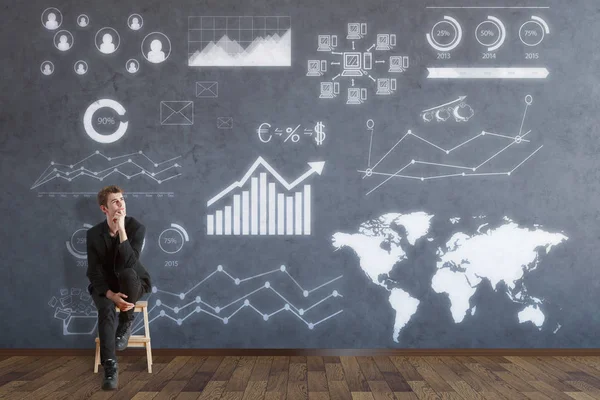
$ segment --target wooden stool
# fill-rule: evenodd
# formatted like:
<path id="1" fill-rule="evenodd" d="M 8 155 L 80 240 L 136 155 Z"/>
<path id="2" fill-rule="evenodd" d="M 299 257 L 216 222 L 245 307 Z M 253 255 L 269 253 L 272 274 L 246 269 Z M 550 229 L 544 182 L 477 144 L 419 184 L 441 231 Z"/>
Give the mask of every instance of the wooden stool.
<path id="1" fill-rule="evenodd" d="M 145 347 L 146 349 L 148 373 L 152 373 L 152 360 L 151 345 L 149 327 L 148 310 L 147 312 L 148 301 L 139 301 L 135 303 L 134 312 L 143 312 L 144 328 L 144 335 L 131 335 L 128 342 L 128 347 Z M 98 336 L 95 340 L 96 345 L 95 358 L 94 373 L 98 373 L 98 367 L 100 364 L 100 341 Z M 120 312 L 119 308 L 117 306 L 115 311 Z"/>

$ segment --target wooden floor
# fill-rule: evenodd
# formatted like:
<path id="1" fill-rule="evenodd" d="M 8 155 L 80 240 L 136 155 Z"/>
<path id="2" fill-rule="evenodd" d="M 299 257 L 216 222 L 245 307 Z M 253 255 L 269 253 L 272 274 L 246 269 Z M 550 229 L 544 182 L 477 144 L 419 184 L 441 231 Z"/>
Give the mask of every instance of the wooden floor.
<path id="1" fill-rule="evenodd" d="M 276 357 L 159 356 L 154 358 L 153 374 L 147 373 L 145 357 L 120 356 L 119 391 L 105 392 L 100 389 L 103 372 L 102 367 L 97 375 L 93 373 L 93 357 L 81 356 L 49 357 L 6 356 L 0 358 L 0 398 L 33 400 L 38 399 L 152 399 L 296 400 L 300 399 L 321 400 L 489 399 L 600 399 L 600 357 L 518 357 L 514 356 L 430 357 L 363 356 L 359 357 Z"/>

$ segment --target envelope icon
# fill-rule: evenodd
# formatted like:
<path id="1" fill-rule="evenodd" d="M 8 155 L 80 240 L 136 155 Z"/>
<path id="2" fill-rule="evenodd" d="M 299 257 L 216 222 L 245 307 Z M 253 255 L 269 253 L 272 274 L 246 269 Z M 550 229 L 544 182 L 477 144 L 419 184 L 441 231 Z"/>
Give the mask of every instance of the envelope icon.
<path id="1" fill-rule="evenodd" d="M 232 129 L 233 127 L 233 118 L 231 117 L 218 117 L 217 120 L 217 128 L 220 129 Z"/>
<path id="2" fill-rule="evenodd" d="M 218 81 L 204 81 L 202 82 L 196 82 L 196 97 L 201 98 L 218 98 Z"/>
<path id="3" fill-rule="evenodd" d="M 193 125 L 194 115 L 194 105 L 192 101 L 160 101 L 160 121 L 161 125 Z"/>

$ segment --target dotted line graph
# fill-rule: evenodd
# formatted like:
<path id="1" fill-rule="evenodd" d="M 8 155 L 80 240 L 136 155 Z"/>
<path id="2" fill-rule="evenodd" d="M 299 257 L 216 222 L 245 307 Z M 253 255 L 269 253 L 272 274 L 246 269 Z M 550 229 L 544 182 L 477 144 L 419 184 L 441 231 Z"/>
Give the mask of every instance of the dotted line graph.
<path id="1" fill-rule="evenodd" d="M 277 290 L 270 281 L 265 281 L 260 287 L 243 294 L 238 298 L 224 305 L 216 305 L 208 303 L 201 295 L 197 295 L 185 304 L 175 306 L 162 298 L 155 301 L 153 306 L 149 309 L 150 323 L 159 318 L 166 318 L 180 325 L 194 314 L 205 314 L 219 320 L 226 325 L 242 309 L 249 308 L 258 314 L 265 322 L 270 320 L 274 316 L 285 311 L 293 314 L 311 330 L 320 324 L 343 312 L 341 309 L 315 322 L 306 320 L 306 314 L 320 305 L 332 299 L 344 297 L 337 290 L 333 290 L 327 295 L 319 299 L 306 308 L 296 306 Z M 287 267 L 283 265 L 276 269 L 245 278 L 235 277 L 225 270 L 221 264 L 214 271 L 185 292 L 175 293 L 160 289 L 154 285 L 152 293 L 148 299 L 149 303 L 153 295 L 161 294 L 175 299 L 184 300 L 189 297 L 192 292 L 218 274 L 226 275 L 236 286 L 273 274 L 282 274 L 292 281 L 297 288 L 301 291 L 304 298 L 308 298 L 316 291 L 330 285 L 343 277 L 342 274 L 309 290 L 301 286 L 298 282 L 288 271 Z M 252 296 L 262 291 L 270 291 L 276 294 L 282 301 L 282 306 L 270 314 L 259 310 L 251 301 Z M 143 329 L 143 321 L 141 317 L 137 316 L 131 332 L 135 333 Z M 178 317 L 182 313 L 186 313 L 183 317 Z"/>
<path id="2" fill-rule="evenodd" d="M 119 174 L 129 179 L 139 176 L 146 176 L 160 184 L 182 174 L 178 172 L 169 174 L 165 172 L 180 168 L 182 166 L 173 162 L 182 156 L 178 156 L 162 162 L 156 162 L 151 159 L 141 151 L 133 153 L 112 157 L 108 157 L 96 150 L 94 153 L 73 164 L 67 164 L 57 163 L 53 161 L 49 165 L 34 183 L 30 189 L 34 189 L 55 179 L 62 179 L 70 182 L 79 177 L 86 176 L 102 181 L 109 176 L 113 174 Z M 80 165 L 94 157 L 100 157 L 107 161 L 111 162 L 116 161 L 115 164 L 101 170 L 95 171 L 86 166 Z M 158 171 L 150 171 L 134 161 L 135 157 L 145 159 L 151 163 L 155 169 L 170 163 L 172 164 Z M 131 165 L 138 169 L 139 172 L 127 175 L 118 168 L 125 165 Z"/>

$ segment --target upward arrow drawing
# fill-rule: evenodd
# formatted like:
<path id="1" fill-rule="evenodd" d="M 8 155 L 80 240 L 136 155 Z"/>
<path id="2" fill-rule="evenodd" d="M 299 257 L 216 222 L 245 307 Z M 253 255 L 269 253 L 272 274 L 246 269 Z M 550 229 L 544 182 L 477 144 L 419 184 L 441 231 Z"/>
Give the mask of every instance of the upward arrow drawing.
<path id="1" fill-rule="evenodd" d="M 242 187 L 248 180 L 259 166 L 263 166 L 288 190 L 290 190 L 302 182 L 314 173 L 321 174 L 325 164 L 325 161 L 317 162 L 309 162 L 310 169 L 303 174 L 291 183 L 289 183 L 261 157 L 259 157 L 250 168 L 241 180 L 235 182 L 222 191 L 207 202 L 207 206 L 210 206 L 225 196 L 234 189 Z"/>

